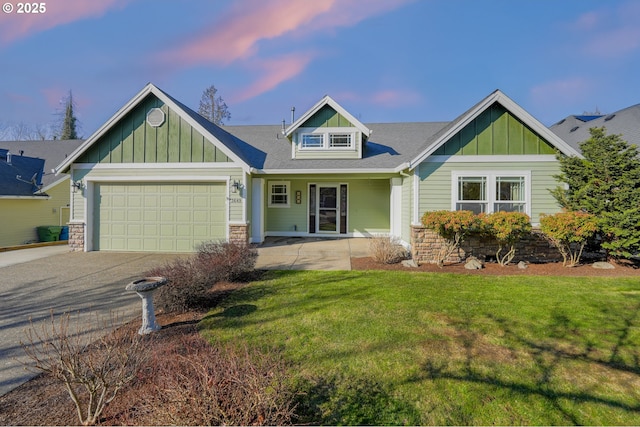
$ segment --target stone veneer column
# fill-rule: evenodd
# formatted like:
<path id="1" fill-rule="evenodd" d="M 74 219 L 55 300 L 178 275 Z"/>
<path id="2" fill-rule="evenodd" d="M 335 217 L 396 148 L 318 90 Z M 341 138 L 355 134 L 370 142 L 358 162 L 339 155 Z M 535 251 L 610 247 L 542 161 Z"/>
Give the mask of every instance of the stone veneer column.
<path id="1" fill-rule="evenodd" d="M 229 224 L 229 242 L 234 243 L 240 245 L 247 245 L 249 241 L 249 224 Z"/>
<path id="2" fill-rule="evenodd" d="M 84 251 L 85 227 L 85 223 L 69 223 L 69 235 L 68 244 L 71 251 Z"/>

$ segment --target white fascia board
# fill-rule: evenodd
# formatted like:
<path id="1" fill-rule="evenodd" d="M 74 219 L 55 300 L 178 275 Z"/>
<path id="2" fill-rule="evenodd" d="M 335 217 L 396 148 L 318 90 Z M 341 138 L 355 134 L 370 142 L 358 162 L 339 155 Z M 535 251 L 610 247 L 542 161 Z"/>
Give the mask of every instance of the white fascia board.
<path id="1" fill-rule="evenodd" d="M 92 163 L 79 163 L 74 165 L 74 169 L 97 170 L 136 169 L 134 170 L 155 169 L 226 169 L 235 168 L 240 169 L 241 167 L 237 163 L 225 162 L 217 163 L 213 162 L 193 163 L 183 163 L 175 162 L 173 163 L 112 163 L 108 164 Z"/>
<path id="2" fill-rule="evenodd" d="M 287 175 L 291 174 L 300 175 L 325 174 L 396 174 L 397 172 L 393 169 L 376 169 L 370 168 L 368 169 L 355 169 L 355 170 L 339 169 L 268 169 L 252 170 L 252 172 L 256 174 L 263 174 L 267 175 L 274 174 Z"/>
<path id="3" fill-rule="evenodd" d="M 2 195 L 1 197 L 0 195 L 0 200 L 48 200 L 52 197 L 48 196 L 18 196 L 6 195 Z"/>
<path id="4" fill-rule="evenodd" d="M 210 141 L 219 141 L 216 145 L 226 156 L 230 158 L 248 173 L 250 166 L 243 161 L 214 136 L 194 120 L 152 83 L 148 83 L 145 87 L 119 110 L 104 124 L 59 165 L 54 169 L 56 174 L 61 173 L 92 145 L 144 99 L 147 95 L 152 94 L 159 98 L 163 102 L 179 114 L 181 118 L 198 131 Z"/>
<path id="5" fill-rule="evenodd" d="M 310 109 L 306 111 L 303 115 L 286 129 L 285 134 L 288 137 L 306 121 L 325 105 L 329 105 L 348 120 L 365 135 L 369 138 L 371 131 L 339 104 L 334 100 L 330 96 L 326 95 Z"/>
<path id="6" fill-rule="evenodd" d="M 556 161 L 555 155 L 432 155 L 423 161 L 427 163 L 444 163 L 448 162 L 463 163 L 478 163 L 482 162 L 503 163 L 524 163 L 547 162 L 552 162 Z"/>

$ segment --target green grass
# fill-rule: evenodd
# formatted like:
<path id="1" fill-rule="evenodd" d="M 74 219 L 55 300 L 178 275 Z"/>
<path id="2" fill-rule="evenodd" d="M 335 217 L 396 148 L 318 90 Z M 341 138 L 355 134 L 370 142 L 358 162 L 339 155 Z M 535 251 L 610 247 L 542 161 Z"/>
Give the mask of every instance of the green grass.
<path id="1" fill-rule="evenodd" d="M 479 425 L 640 424 L 640 280 L 631 278 L 618 279 L 520 276 L 508 277 L 370 271 L 334 272 L 270 272 L 263 281 L 255 282 L 236 292 L 202 321 L 203 334 L 213 341 L 235 342 L 266 349 L 278 349 L 289 362 L 297 388 L 304 391 L 300 408 L 307 415 L 303 422 L 337 424 L 436 424 Z"/>

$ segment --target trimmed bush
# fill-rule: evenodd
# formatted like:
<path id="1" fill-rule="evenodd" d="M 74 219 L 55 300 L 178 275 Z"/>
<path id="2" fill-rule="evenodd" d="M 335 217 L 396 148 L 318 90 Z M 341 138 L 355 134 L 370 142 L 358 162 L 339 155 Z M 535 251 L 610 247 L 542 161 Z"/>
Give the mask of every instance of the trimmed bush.
<path id="1" fill-rule="evenodd" d="M 489 214 L 480 214 L 479 218 L 482 225 L 482 231 L 495 239 L 499 245 L 496 254 L 496 260 L 502 266 L 506 266 L 512 261 L 515 256 L 515 243 L 524 236 L 531 233 L 532 228 L 529 216 L 523 213 L 517 212 L 497 212 Z M 502 253 L 504 249 L 507 249 L 506 253 Z"/>
<path id="2" fill-rule="evenodd" d="M 159 288 L 155 300 L 156 306 L 163 311 L 172 313 L 203 309 L 208 308 L 209 302 L 208 294 L 214 284 L 224 281 L 237 281 L 246 279 L 253 272 L 257 256 L 257 250 L 251 246 L 229 242 L 218 242 L 212 241 L 201 244 L 197 249 L 196 254 L 186 258 L 179 258 L 164 266 L 149 271 L 146 275 L 167 277 L 168 281 L 167 285 Z"/>
<path id="3" fill-rule="evenodd" d="M 421 219 L 423 226 L 433 230 L 446 241 L 445 245 L 436 258 L 438 266 L 442 267 L 447 259 L 458 249 L 466 236 L 471 233 L 477 230 L 479 223 L 478 216 L 471 211 L 451 211 L 442 210 L 438 211 L 430 211 L 425 213 Z"/>
<path id="4" fill-rule="evenodd" d="M 540 220 L 541 230 L 551 241 L 558 249 L 563 258 L 563 266 L 572 267 L 578 265 L 584 248 L 588 240 L 595 234 L 598 229 L 598 219 L 593 215 L 587 213 L 571 211 L 569 212 L 563 212 L 552 215 L 542 215 Z"/>

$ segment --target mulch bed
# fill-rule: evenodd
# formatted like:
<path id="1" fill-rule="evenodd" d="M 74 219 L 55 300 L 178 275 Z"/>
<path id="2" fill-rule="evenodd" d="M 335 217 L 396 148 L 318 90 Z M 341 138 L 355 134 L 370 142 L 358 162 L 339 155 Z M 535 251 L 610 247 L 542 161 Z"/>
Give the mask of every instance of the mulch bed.
<path id="1" fill-rule="evenodd" d="M 79 423 L 74 408 L 63 385 L 53 380 L 48 375 L 40 375 L 0 397 L 0 425 L 75 425 Z M 495 263 L 487 263 L 482 270 L 466 270 L 463 264 L 446 265 L 441 268 L 432 264 L 424 264 L 414 268 L 406 267 L 401 264 L 380 264 L 367 257 L 351 259 L 352 270 L 400 270 L 418 272 L 451 273 L 482 275 L 524 275 L 557 276 L 618 277 L 633 277 L 640 276 L 640 268 L 636 265 L 628 264 L 616 264 L 613 270 L 601 270 L 593 268 L 588 264 L 571 268 L 563 267 L 561 263 L 528 264 L 526 269 L 519 269 L 516 264 L 502 267 Z M 205 313 L 199 312 L 191 312 L 178 315 L 157 314 L 158 324 L 163 325 L 163 330 L 158 333 L 158 339 L 154 341 L 154 345 L 169 346 L 173 343 L 178 343 L 186 334 L 197 334 L 197 323 Z M 116 399 L 106 408 L 102 425 L 120 424 L 117 413 L 120 402 Z M 221 290 L 221 294 L 227 294 L 235 288 L 243 285 L 226 284 Z M 126 324 L 124 328 L 138 328 L 140 319 Z M 129 393 L 142 394 L 144 390 L 130 389 L 123 394 Z"/>

